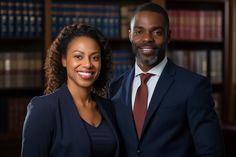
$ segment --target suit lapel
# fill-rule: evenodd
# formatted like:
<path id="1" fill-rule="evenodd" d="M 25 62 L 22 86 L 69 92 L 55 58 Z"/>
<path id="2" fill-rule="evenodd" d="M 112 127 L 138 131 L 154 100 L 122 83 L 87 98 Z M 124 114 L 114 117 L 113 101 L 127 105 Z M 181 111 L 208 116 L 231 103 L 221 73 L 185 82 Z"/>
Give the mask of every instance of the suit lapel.
<path id="1" fill-rule="evenodd" d="M 152 97 L 150 103 L 146 116 L 144 124 L 143 131 L 144 132 L 146 127 L 150 120 L 153 115 L 159 107 L 162 100 L 169 89 L 174 81 L 175 68 L 174 68 L 173 64 L 169 61 L 168 61 L 166 66 L 163 71 L 156 86 Z"/>

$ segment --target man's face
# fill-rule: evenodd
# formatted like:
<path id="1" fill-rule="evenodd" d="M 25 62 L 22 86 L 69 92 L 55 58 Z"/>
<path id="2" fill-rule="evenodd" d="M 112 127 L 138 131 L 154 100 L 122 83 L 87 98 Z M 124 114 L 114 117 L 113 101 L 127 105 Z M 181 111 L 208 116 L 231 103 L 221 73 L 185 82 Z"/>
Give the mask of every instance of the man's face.
<path id="1" fill-rule="evenodd" d="M 136 56 L 136 60 L 139 66 L 143 71 L 147 71 L 162 61 L 165 56 L 165 53 L 169 39 L 169 31 L 166 25 L 165 20 L 162 14 L 156 12 L 146 11 L 141 11 L 135 15 L 131 22 L 131 28 L 129 34 L 130 42 L 131 40 L 133 50 Z"/>

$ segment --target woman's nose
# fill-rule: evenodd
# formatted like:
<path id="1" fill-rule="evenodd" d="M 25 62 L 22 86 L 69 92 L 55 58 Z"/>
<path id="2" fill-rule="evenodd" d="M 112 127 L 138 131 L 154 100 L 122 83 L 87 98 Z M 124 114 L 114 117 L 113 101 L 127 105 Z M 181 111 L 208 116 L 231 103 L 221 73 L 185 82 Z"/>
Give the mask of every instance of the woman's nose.
<path id="1" fill-rule="evenodd" d="M 93 67 L 92 66 L 91 60 L 89 58 L 85 58 L 87 59 L 84 59 L 84 64 L 83 62 L 84 67 L 89 68 Z"/>

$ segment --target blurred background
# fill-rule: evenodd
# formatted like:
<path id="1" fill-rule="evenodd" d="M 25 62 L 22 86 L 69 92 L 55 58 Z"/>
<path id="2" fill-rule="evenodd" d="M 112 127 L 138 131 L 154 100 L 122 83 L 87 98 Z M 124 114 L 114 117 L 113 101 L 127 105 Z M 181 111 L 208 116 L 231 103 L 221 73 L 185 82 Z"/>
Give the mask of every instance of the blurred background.
<path id="1" fill-rule="evenodd" d="M 116 77 L 130 68 L 134 61 L 128 36 L 129 21 L 136 6 L 148 0 L 69 0 L 0 0 L 0 110 L 0 157 L 20 157 L 22 127 L 26 113 L 27 105 L 32 97 L 38 95 L 42 95 L 44 88 L 44 72 L 43 68 L 45 55 L 49 46 L 61 28 L 66 25 L 77 22 L 86 23 L 93 25 L 100 29 L 109 39 L 113 52 L 113 62 L 114 64 L 112 77 Z M 236 0 L 153 0 L 153 2 L 160 4 L 166 8 L 170 18 L 171 36 L 171 40 L 167 54 L 175 63 L 190 70 L 200 74 L 206 76 L 211 80 L 213 91 L 212 95 L 215 102 L 215 109 L 218 115 L 224 135 L 226 148 L 226 153 L 227 157 L 235 157 L 234 147 L 236 144 L 236 29 Z"/>

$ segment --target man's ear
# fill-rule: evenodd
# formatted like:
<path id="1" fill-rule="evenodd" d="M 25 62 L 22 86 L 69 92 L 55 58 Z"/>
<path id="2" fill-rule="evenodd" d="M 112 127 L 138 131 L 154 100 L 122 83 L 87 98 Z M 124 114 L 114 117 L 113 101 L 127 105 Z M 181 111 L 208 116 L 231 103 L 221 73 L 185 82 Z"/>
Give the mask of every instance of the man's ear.
<path id="1" fill-rule="evenodd" d="M 132 42 L 131 29 L 130 31 L 130 29 L 128 30 L 129 38 L 129 39 L 132 44 Z"/>
<path id="2" fill-rule="evenodd" d="M 62 55 L 61 62 L 63 67 L 66 67 L 66 58 L 63 56 Z"/>

